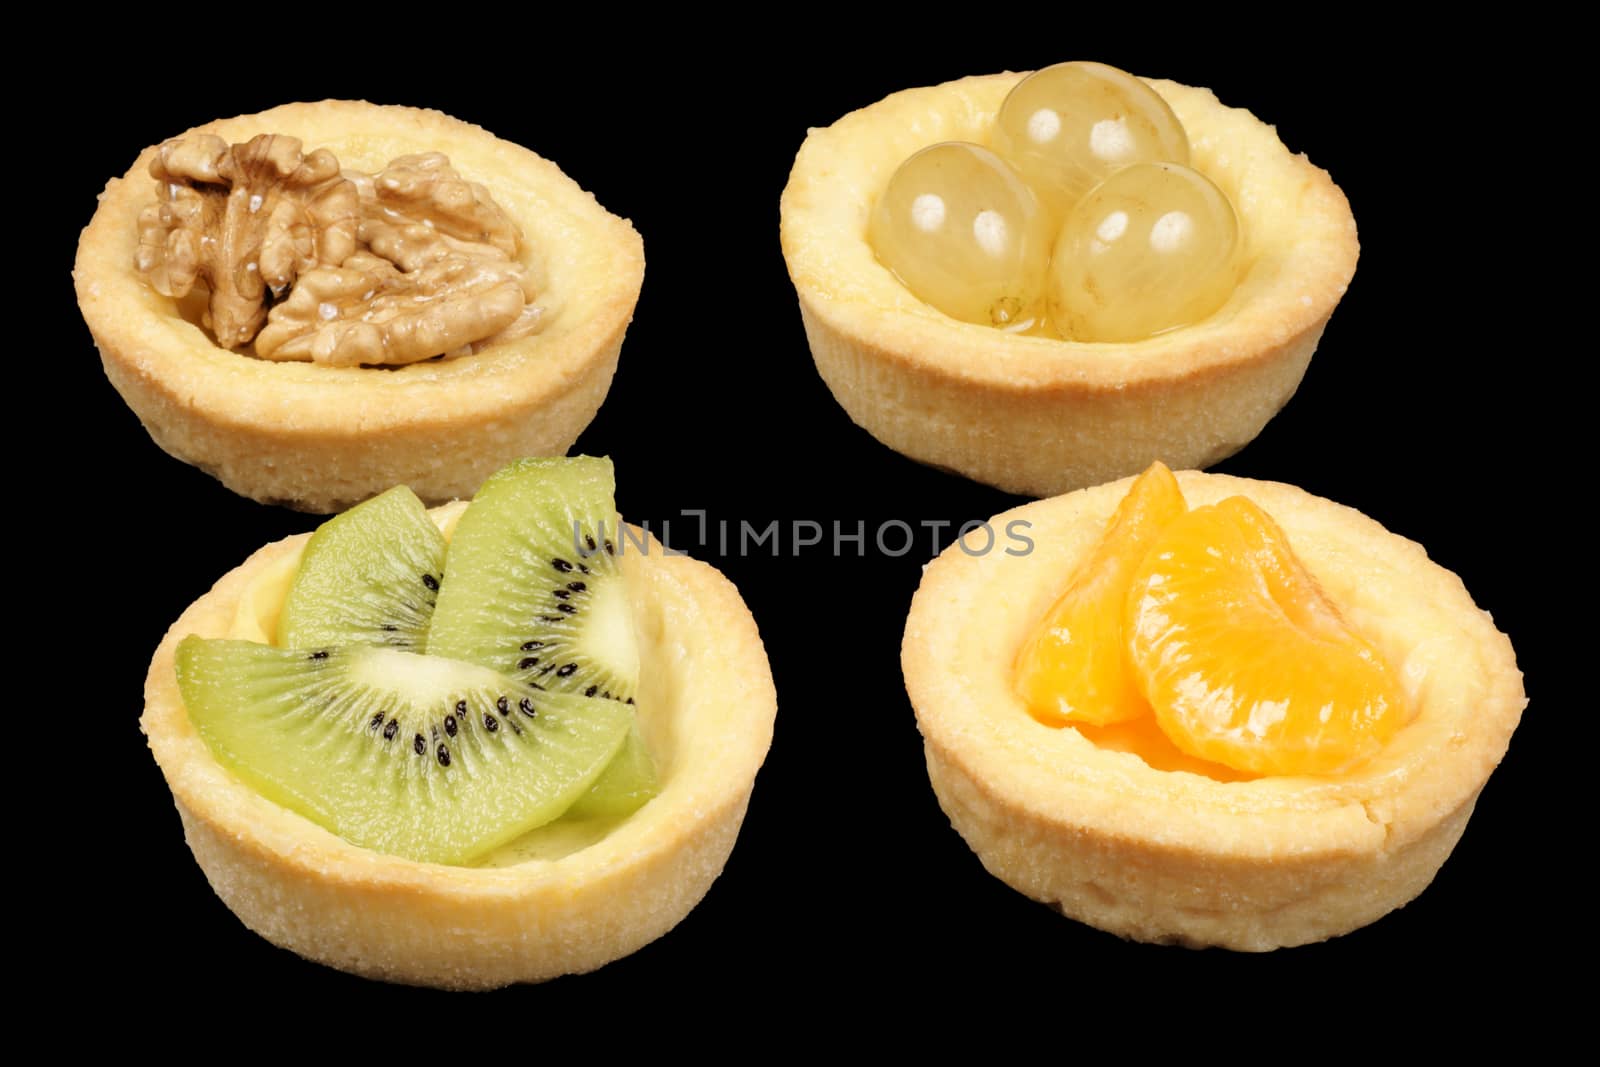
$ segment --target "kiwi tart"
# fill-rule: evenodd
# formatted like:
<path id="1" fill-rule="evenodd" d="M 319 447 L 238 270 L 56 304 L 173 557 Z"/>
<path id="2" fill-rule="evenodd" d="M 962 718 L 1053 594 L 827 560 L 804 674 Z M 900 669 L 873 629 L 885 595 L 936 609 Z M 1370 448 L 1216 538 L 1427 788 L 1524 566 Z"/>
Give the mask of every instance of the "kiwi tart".
<path id="1" fill-rule="evenodd" d="M 264 547 L 188 609 L 167 634 L 149 669 L 142 726 L 173 793 L 191 848 L 214 888 L 246 925 L 299 955 L 359 974 L 414 984 L 481 989 L 589 970 L 629 953 L 668 930 L 700 899 L 728 856 L 771 736 L 775 699 L 764 649 L 738 593 L 715 570 L 618 530 L 609 460 L 521 460 L 487 480 L 475 501 L 428 510 L 405 486 L 392 489 L 306 534 Z"/>

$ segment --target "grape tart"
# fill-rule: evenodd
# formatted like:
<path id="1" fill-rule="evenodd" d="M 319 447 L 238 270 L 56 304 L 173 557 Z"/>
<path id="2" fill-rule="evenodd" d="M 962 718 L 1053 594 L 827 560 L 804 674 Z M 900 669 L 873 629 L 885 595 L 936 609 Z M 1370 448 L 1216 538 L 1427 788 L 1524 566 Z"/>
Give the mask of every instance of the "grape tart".
<path id="1" fill-rule="evenodd" d="M 1201 321 L 1138 341 L 1084 344 L 955 320 L 918 299 L 876 258 L 867 234 L 876 201 L 902 161 L 936 142 L 988 142 L 1002 102 L 1024 75 L 1000 74 L 905 90 L 810 132 L 797 157 L 781 202 L 781 241 L 816 368 L 851 418 L 883 443 L 909 457 L 1012 492 L 1043 497 L 1134 473 L 1158 458 L 1175 467 L 1200 467 L 1220 460 L 1250 441 L 1295 392 L 1331 313 L 1353 277 L 1358 251 L 1355 223 L 1345 197 L 1326 173 L 1284 147 L 1272 129 L 1245 111 L 1222 105 L 1210 91 L 1157 80 L 1148 81 L 1187 129 L 1193 167 L 1217 186 L 1235 206 L 1245 243 L 1241 278 L 1224 304 Z"/>

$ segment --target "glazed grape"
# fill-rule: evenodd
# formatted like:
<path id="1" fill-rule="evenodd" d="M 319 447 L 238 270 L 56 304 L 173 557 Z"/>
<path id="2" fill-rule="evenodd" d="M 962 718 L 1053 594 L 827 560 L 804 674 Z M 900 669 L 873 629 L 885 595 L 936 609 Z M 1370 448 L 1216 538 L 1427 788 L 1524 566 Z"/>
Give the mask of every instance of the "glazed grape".
<path id="1" fill-rule="evenodd" d="M 1055 219 L 1060 219 L 1095 185 L 1123 166 L 1143 162 L 1189 163 L 1189 145 L 1184 128 L 1167 103 L 1143 81 L 1116 68 L 1093 62 L 1067 62 L 1039 70 L 1017 84 L 1002 103 L 992 134 L 993 147 L 1020 172 Z"/>
<path id="2" fill-rule="evenodd" d="M 1050 311 L 1062 336 L 1078 341 L 1117 342 L 1137 340 L 1200 320 L 1220 308 L 1236 285 L 1241 241 L 1237 219 L 1229 200 L 1212 182 L 1191 168 L 1169 163 L 1145 163 L 1123 168 L 1090 191 L 1067 216 L 1056 243 L 1050 271 Z"/>
<path id="3" fill-rule="evenodd" d="M 921 150 L 899 166 L 872 212 L 868 237 L 877 256 L 915 296 L 955 319 L 990 326 L 1020 329 L 1042 314 L 1051 233 L 1036 198 L 1012 167 L 989 150 L 968 142 L 945 142 Z"/>

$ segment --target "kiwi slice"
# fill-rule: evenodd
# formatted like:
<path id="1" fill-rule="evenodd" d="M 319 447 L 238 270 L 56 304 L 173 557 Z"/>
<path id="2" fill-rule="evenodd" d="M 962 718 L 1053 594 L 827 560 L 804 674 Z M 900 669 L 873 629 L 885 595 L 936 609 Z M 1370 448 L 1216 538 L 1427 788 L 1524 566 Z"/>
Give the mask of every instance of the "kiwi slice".
<path id="1" fill-rule="evenodd" d="M 309 541 L 279 617 L 277 642 L 281 647 L 315 649 L 361 643 L 422 652 L 425 648 L 425 639 L 443 574 L 447 544 L 418 497 L 406 486 L 397 486 L 322 524 Z"/>
<path id="2" fill-rule="evenodd" d="M 486 480 L 454 530 L 445 564 L 445 576 L 427 639 L 429 652 L 489 666 L 538 688 L 634 703 L 639 673 L 639 657 L 627 590 L 617 556 L 621 543 L 614 499 L 614 472 L 609 458 L 524 458 Z M 572 813 L 579 816 L 627 814 L 655 794 L 658 783 L 649 751 L 635 726 L 621 756 Z"/>
<path id="3" fill-rule="evenodd" d="M 574 818 L 615 818 L 630 814 L 654 796 L 658 790 L 656 767 L 635 721 L 621 748 L 589 790 L 576 800 L 565 814 Z"/>
<path id="4" fill-rule="evenodd" d="M 565 812 L 598 779 L 622 748 L 633 720 L 632 710 L 620 703 L 540 690 L 480 665 L 388 648 L 354 646 L 307 651 L 191 636 L 179 643 L 177 677 L 189 716 L 217 759 L 270 799 L 301 814 L 358 846 L 426 862 L 465 864 Z"/>
<path id="5" fill-rule="evenodd" d="M 637 690 L 639 659 L 627 592 L 617 559 L 618 532 L 612 463 L 606 458 L 523 459 L 486 480 L 454 531 L 446 561 L 444 581 L 427 638 L 430 652 L 481 664 L 544 687 L 631 702 Z"/>

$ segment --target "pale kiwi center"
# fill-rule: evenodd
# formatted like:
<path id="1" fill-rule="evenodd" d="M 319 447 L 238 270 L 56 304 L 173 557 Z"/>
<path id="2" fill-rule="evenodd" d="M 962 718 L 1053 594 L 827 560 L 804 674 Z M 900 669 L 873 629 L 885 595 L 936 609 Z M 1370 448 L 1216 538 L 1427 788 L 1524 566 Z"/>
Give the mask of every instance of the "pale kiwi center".
<path id="1" fill-rule="evenodd" d="M 373 647 L 365 650 L 350 663 L 349 678 L 354 685 L 382 692 L 404 695 L 416 706 L 440 705 L 472 688 L 495 689 L 504 687 L 505 680 L 494 671 L 459 661 L 387 648 Z"/>
<path id="2" fill-rule="evenodd" d="M 588 623 L 582 635 L 579 651 L 596 662 L 605 665 L 617 678 L 637 678 L 639 674 L 638 654 L 631 609 L 622 582 L 608 582 L 596 589 L 588 607 Z M 620 660 L 619 651 L 626 653 Z"/>

